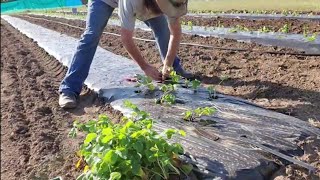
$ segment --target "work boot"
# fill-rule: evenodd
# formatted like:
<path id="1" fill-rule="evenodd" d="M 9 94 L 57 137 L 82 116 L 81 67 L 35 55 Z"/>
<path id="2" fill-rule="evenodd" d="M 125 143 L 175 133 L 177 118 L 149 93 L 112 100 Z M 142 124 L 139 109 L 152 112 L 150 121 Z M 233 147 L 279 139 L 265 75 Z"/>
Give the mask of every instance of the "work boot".
<path id="1" fill-rule="evenodd" d="M 175 70 L 177 74 L 178 75 L 179 75 L 186 79 L 190 80 L 194 80 L 195 78 L 195 77 L 192 73 L 188 72 L 181 68 L 178 68 L 180 69 Z"/>
<path id="2" fill-rule="evenodd" d="M 77 100 L 76 96 L 71 94 L 61 93 L 59 97 L 59 106 L 62 108 L 68 109 L 72 109 L 77 107 Z"/>

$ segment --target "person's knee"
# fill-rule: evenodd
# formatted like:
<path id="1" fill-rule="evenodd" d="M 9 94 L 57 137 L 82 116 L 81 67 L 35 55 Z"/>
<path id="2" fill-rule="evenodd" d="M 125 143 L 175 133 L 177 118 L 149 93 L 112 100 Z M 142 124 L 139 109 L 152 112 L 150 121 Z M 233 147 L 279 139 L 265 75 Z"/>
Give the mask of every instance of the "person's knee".
<path id="1" fill-rule="evenodd" d="M 81 41 L 82 43 L 91 44 L 97 44 L 99 41 L 101 37 L 101 32 L 89 30 L 86 30 L 82 35 Z"/>

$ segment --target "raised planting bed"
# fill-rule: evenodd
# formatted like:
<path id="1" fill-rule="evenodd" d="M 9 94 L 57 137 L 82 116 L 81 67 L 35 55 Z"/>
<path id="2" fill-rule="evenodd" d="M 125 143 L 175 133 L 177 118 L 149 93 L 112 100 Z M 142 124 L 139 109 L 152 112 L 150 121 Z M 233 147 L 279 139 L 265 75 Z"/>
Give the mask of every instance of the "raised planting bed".
<path id="1" fill-rule="evenodd" d="M 295 34 L 283 32 L 273 32 L 266 26 L 261 27 L 256 31 L 252 31 L 244 26 L 239 25 L 235 27 L 230 28 L 226 28 L 222 25 L 218 25 L 218 27 L 214 27 L 198 26 L 194 25 L 192 21 L 187 22 L 183 21 L 183 33 L 191 35 L 197 35 L 205 37 L 214 37 L 221 38 L 234 39 L 240 41 L 251 42 L 269 46 L 270 45 L 284 47 L 292 48 L 298 50 L 303 51 L 309 54 L 320 54 L 320 38 L 317 33 L 310 34 L 306 30 L 304 34 Z M 136 27 L 143 30 L 150 31 L 150 29 L 142 22 L 137 22 Z M 116 19 L 110 19 L 108 23 L 111 25 L 120 26 L 120 22 Z M 288 24 L 287 26 L 283 27 L 281 31 L 289 31 L 290 28 Z M 76 15 L 75 17 L 71 17 L 71 19 L 78 18 Z M 38 16 L 33 18 L 39 18 Z"/>
<path id="2" fill-rule="evenodd" d="M 182 59 L 182 65 L 188 70 L 199 75 L 203 82 L 209 84 L 218 84 L 220 76 L 224 75 L 230 78 L 217 86 L 218 90 L 226 94 L 237 96 L 244 98 L 268 108 L 306 120 L 310 118 L 316 119 L 320 119 L 320 114 L 318 110 L 320 107 L 320 101 L 319 89 L 320 81 L 318 74 L 320 67 L 319 57 L 313 56 L 308 57 L 292 55 L 278 55 L 259 52 L 264 51 L 290 52 L 294 51 L 277 47 L 267 47 L 251 43 L 240 43 L 233 40 L 229 40 L 213 38 L 207 38 L 196 36 L 189 36 L 185 35 L 182 42 L 191 42 L 211 45 L 219 47 L 239 49 L 250 49 L 257 50 L 257 52 L 252 52 L 229 50 L 229 51 L 192 46 L 181 46 L 179 55 Z M 42 20 L 37 20 L 25 17 L 25 19 L 33 23 L 41 25 L 45 27 L 74 37 L 79 38 L 84 31 L 81 29 L 73 28 L 68 26 Z M 116 54 L 130 58 L 125 49 L 121 45 L 120 39 L 116 36 L 108 35 L 104 34 L 101 39 L 100 46 Z M 150 62 L 160 67 L 160 58 L 154 42 L 136 41 L 140 49 Z M 55 18 L 50 18 L 65 23 L 81 27 L 85 26 L 83 21 L 77 20 L 70 20 Z M 151 38 L 151 33 L 137 30 L 136 37 Z M 108 26 L 106 31 L 118 33 L 119 28 L 114 26 Z"/>

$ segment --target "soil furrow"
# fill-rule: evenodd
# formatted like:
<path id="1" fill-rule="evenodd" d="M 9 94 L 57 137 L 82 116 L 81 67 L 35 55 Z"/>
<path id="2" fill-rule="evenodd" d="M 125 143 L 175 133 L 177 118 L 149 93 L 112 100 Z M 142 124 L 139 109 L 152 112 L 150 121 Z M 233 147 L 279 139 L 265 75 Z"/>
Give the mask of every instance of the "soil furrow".
<path id="1" fill-rule="evenodd" d="M 65 179 L 74 179 L 79 172 L 74 167 L 77 157 L 74 155 L 77 150 L 80 139 L 74 140 L 66 137 L 74 120 L 77 119 L 83 121 L 95 118 L 100 114 L 106 114 L 112 116 L 116 121 L 122 114 L 111 111 L 110 107 L 102 105 L 98 98 L 96 93 L 89 91 L 85 88 L 80 99 L 79 109 L 64 111 L 58 107 L 58 94 L 59 83 L 62 79 L 62 75 L 66 74 L 66 69 L 45 51 L 37 46 L 35 42 L 23 35 L 1 19 L 1 156 L 1 179 L 49 179 L 57 176 L 61 176 Z M 60 74 L 58 78 L 55 74 Z"/>

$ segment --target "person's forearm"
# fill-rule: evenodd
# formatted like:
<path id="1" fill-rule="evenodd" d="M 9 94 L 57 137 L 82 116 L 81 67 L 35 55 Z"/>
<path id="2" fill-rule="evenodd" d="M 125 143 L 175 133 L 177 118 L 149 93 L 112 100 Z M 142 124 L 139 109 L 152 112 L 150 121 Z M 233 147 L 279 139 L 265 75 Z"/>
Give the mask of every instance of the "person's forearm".
<path id="1" fill-rule="evenodd" d="M 126 35 L 122 35 L 122 41 L 127 51 L 132 59 L 137 62 L 138 65 L 143 69 L 148 66 L 148 64 L 144 59 L 141 54 L 140 51 L 135 44 L 132 37 Z"/>
<path id="2" fill-rule="evenodd" d="M 166 62 L 165 62 L 167 66 L 172 67 L 174 60 L 177 55 L 180 43 L 182 31 L 181 33 L 181 26 L 179 22 L 179 20 L 177 20 L 177 22 L 169 25 L 170 33 L 170 38 L 168 47 L 168 51 L 166 57 Z"/>

